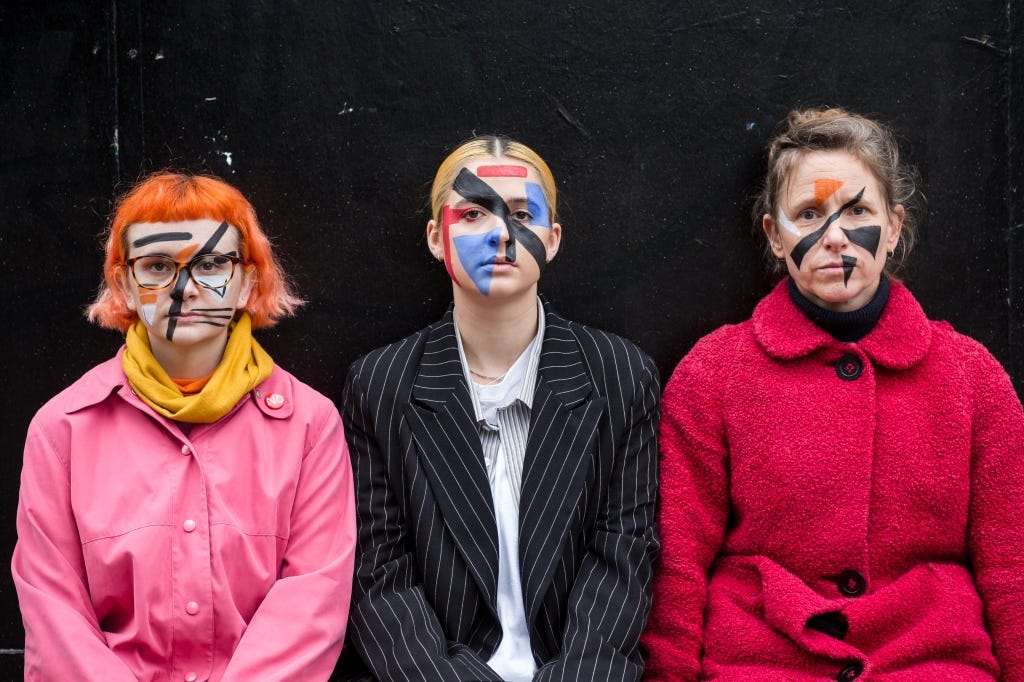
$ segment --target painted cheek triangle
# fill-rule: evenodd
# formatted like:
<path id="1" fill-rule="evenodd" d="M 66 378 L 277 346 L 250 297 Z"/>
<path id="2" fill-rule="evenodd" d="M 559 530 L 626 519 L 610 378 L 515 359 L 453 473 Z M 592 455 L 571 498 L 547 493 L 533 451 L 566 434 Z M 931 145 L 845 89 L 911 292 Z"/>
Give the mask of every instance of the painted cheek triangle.
<path id="1" fill-rule="evenodd" d="M 871 225 L 851 229 L 841 228 L 851 242 L 869 252 L 874 259 L 876 255 L 881 235 L 881 225 Z"/>
<path id="2" fill-rule="evenodd" d="M 852 256 L 842 255 L 844 278 L 844 286 L 848 286 L 848 282 L 857 264 L 857 258 Z"/>

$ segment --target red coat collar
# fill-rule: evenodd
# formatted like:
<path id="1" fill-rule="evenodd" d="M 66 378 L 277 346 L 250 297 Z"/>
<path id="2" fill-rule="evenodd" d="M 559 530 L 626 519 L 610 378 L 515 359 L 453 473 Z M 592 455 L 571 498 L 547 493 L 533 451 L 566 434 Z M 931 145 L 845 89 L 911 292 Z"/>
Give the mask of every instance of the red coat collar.
<path id="1" fill-rule="evenodd" d="M 931 346 L 932 330 L 923 310 L 908 289 L 899 282 L 892 281 L 889 299 L 878 323 L 868 335 L 855 344 L 869 356 L 874 363 L 895 370 L 907 369 L 921 361 Z M 782 360 L 789 360 L 808 355 L 822 348 L 833 347 L 841 343 L 811 321 L 792 303 L 784 279 L 755 308 L 752 319 L 754 337 L 767 354 Z"/>

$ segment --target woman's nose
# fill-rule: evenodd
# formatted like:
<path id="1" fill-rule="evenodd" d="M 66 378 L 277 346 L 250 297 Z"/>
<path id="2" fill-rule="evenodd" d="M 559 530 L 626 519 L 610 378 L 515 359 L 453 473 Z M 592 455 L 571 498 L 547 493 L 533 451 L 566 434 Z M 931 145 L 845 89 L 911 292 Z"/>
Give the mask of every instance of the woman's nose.
<path id="1" fill-rule="evenodd" d="M 822 242 L 827 248 L 838 249 L 845 247 L 848 243 L 848 238 L 844 230 L 839 226 L 838 221 L 833 221 L 827 228 L 822 238 Z"/>
<path id="2" fill-rule="evenodd" d="M 182 300 L 194 297 L 198 292 L 197 286 L 191 277 L 187 267 L 180 267 L 171 290 L 171 298 L 178 300 Z"/>

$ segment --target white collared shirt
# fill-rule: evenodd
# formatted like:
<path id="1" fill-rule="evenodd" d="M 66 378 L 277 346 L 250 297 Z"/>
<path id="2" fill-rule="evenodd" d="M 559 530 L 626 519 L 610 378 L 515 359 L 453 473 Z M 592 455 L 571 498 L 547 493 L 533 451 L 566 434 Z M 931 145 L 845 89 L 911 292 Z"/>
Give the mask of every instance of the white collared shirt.
<path id="1" fill-rule="evenodd" d="M 524 606 L 518 558 L 519 523 L 519 505 L 523 464 L 545 325 L 542 305 L 538 298 L 538 331 L 499 383 L 484 386 L 473 381 L 469 371 L 456 321 L 456 338 L 465 377 L 471 394 L 494 506 L 497 527 L 499 564 L 498 569 L 497 610 L 503 634 L 502 640 L 487 664 L 507 682 L 529 682 L 536 671 Z"/>

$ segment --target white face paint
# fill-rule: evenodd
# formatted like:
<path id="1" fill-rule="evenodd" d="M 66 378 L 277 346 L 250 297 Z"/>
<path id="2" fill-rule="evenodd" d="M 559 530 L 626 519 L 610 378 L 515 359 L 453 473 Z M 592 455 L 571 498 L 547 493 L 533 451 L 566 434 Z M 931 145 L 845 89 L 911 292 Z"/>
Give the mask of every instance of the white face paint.
<path id="1" fill-rule="evenodd" d="M 779 223 L 784 229 L 792 234 L 800 236 L 801 232 L 797 227 L 789 218 L 784 211 L 780 208 L 778 212 L 779 214 Z"/>

